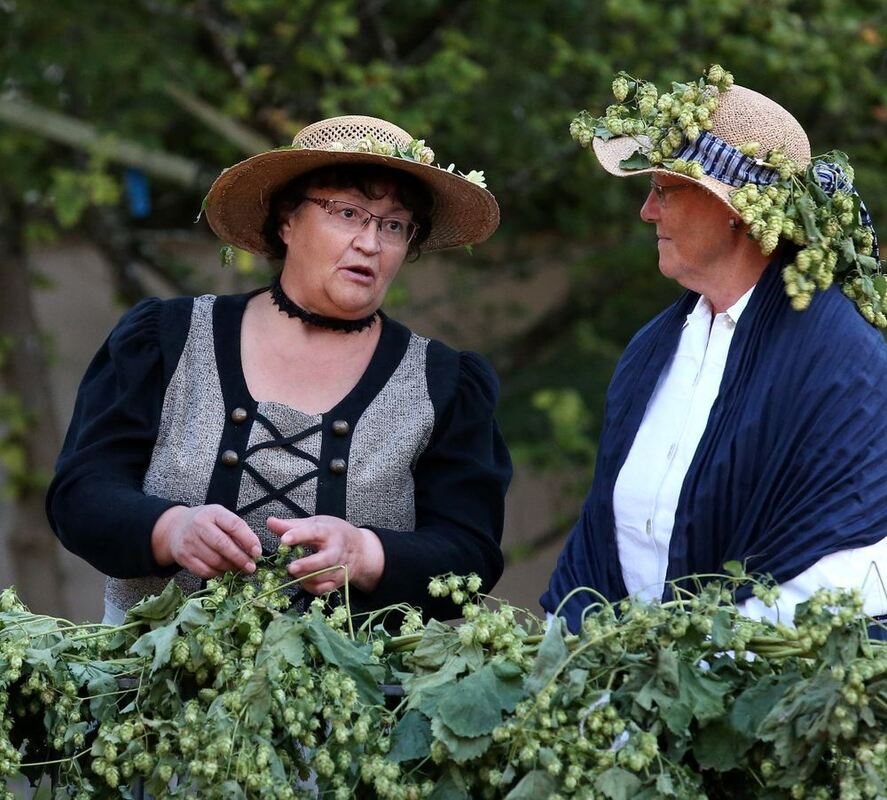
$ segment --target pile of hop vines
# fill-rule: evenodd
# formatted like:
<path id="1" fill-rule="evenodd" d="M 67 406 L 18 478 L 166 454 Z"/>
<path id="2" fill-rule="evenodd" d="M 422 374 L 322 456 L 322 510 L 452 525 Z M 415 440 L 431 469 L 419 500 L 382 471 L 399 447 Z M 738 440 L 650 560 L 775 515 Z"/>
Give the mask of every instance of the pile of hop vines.
<path id="1" fill-rule="evenodd" d="M 748 586 L 765 602 L 777 601 L 777 589 L 739 574 L 689 579 L 673 585 L 675 600 L 662 603 L 593 603 L 576 635 L 509 605 L 480 595 L 477 576 L 444 575 L 431 581 L 429 593 L 461 604 L 464 621 L 456 626 L 424 620 L 419 610 L 399 606 L 354 618 L 345 604 L 318 599 L 305 614 L 288 609 L 286 554 L 264 563 L 254 576 L 225 575 L 187 598 L 174 585 L 130 610 L 122 626 L 77 625 L 28 612 L 9 589 L 0 598 L 0 774 L 7 784 L 24 776 L 54 784 L 54 798 L 127 798 L 139 784 L 156 797 L 281 798 L 553 798 L 875 798 L 887 795 L 887 647 L 870 639 L 858 594 L 822 590 L 798 608 L 793 626 L 747 619 L 738 612 L 733 593 Z M 397 611 L 399 627 L 390 631 L 381 623 Z"/>
<path id="2" fill-rule="evenodd" d="M 784 287 L 793 308 L 802 311 L 810 305 L 814 292 L 827 290 L 837 278 L 845 294 L 854 301 L 863 317 L 878 328 L 887 331 L 887 277 L 874 249 L 873 229 L 862 223 L 859 197 L 852 190 L 854 173 L 846 154 L 836 150 L 813 158 L 809 164 L 797 164 L 780 147 L 761 154 L 761 145 L 753 140 L 737 147 L 743 154 L 774 170 L 777 179 L 766 185 L 747 183 L 731 193 L 729 202 L 738 211 L 752 238 L 759 242 L 763 255 L 772 255 L 781 241 L 789 243 L 797 250 L 792 261 L 783 268 Z M 662 168 L 698 180 L 705 175 L 702 163 L 672 156 L 686 142 L 694 142 L 703 131 L 710 131 L 719 95 L 733 86 L 733 75 L 715 64 L 696 82 L 672 84 L 671 92 L 660 94 L 654 85 L 621 71 L 613 81 L 612 90 L 617 103 L 609 106 L 601 118 L 582 111 L 571 123 L 570 134 L 582 147 L 589 147 L 595 138 L 605 141 L 617 136 L 639 137 L 639 151 L 619 164 L 624 169 Z M 832 194 L 824 192 L 820 170 L 830 173 L 835 185 Z"/>

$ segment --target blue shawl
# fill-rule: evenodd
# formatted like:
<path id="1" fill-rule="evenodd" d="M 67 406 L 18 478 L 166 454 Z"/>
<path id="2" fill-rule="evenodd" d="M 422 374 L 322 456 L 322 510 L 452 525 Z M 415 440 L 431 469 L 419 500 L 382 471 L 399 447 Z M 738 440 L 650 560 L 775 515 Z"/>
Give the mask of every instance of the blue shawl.
<path id="1" fill-rule="evenodd" d="M 720 573 L 728 560 L 744 562 L 749 572 L 770 574 L 779 583 L 793 578 L 833 551 L 872 545 L 887 534 L 887 345 L 836 286 L 816 295 L 806 312 L 793 311 L 783 290 L 779 259 L 766 269 L 736 327 L 718 396 L 682 487 L 669 550 L 667 581 L 694 574 Z M 699 295 L 689 292 L 645 326 L 630 343 L 619 362 L 608 391 L 605 417 L 593 483 L 580 517 L 566 543 L 540 604 L 551 613 L 574 587 L 591 587 L 613 601 L 626 597 L 615 536 L 613 500 L 614 484 L 637 432 L 658 378 L 676 349 L 686 315 L 693 309 Z M 578 629 L 583 609 L 596 599 L 588 593 L 579 593 L 560 610 L 572 630 Z M 740 601 L 750 595 L 746 587 L 736 598 Z"/>

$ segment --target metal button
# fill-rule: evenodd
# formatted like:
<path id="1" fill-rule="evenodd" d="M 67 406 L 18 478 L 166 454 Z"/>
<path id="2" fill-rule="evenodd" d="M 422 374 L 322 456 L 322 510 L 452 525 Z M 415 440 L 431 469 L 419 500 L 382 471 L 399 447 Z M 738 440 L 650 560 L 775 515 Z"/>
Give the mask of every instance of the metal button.
<path id="1" fill-rule="evenodd" d="M 333 433 L 338 436 L 344 436 L 348 434 L 350 430 L 349 423 L 345 420 L 340 419 L 333 421 L 331 428 Z"/>
<path id="2" fill-rule="evenodd" d="M 237 453 L 233 450 L 225 450 L 221 455 L 221 462 L 226 466 L 236 466 L 239 462 L 239 457 Z"/>
<path id="3" fill-rule="evenodd" d="M 248 412 L 243 407 L 238 407 L 233 409 L 230 415 L 231 420 L 236 424 L 240 424 L 244 422 L 248 419 Z"/>
<path id="4" fill-rule="evenodd" d="M 329 466 L 330 471 L 337 475 L 345 474 L 347 467 L 347 462 L 341 458 L 335 458 L 330 461 Z"/>

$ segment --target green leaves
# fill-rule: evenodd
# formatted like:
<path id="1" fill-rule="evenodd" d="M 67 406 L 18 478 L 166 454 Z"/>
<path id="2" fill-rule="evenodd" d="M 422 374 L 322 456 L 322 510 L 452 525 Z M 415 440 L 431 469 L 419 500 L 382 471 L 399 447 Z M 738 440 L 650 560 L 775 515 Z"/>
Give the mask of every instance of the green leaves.
<path id="1" fill-rule="evenodd" d="M 548 772 L 537 769 L 527 773 L 510 792 L 506 795 L 505 800 L 540 800 L 553 794 L 556 790 L 556 783 L 554 779 Z"/>
<path id="2" fill-rule="evenodd" d="M 392 735 L 392 744 L 388 756 L 389 760 L 399 763 L 426 758 L 430 752 L 430 746 L 433 739 L 430 722 L 423 714 L 416 710 L 408 710 L 396 725 Z"/>
<path id="3" fill-rule="evenodd" d="M 787 771 L 777 785 L 788 786 L 810 775 L 817 766 L 830 731 L 835 736 L 840 730 L 838 718 L 832 720 L 832 712 L 840 702 L 841 684 L 826 671 L 809 678 L 795 682 L 770 711 L 758 728 L 759 739 L 773 743 L 775 758 Z"/>
<path id="4" fill-rule="evenodd" d="M 457 635 L 453 628 L 435 620 L 431 620 L 423 632 L 421 640 L 409 658 L 410 663 L 421 669 L 435 669 L 441 667 L 446 661 L 459 652 L 461 645 Z"/>
<path id="5" fill-rule="evenodd" d="M 263 642 L 257 654 L 256 660 L 259 665 L 272 657 L 281 659 L 291 666 L 297 667 L 303 665 L 305 660 L 305 645 L 303 639 L 305 628 L 301 621 L 287 616 L 279 616 L 271 621 L 265 631 Z"/>
<path id="6" fill-rule="evenodd" d="M 704 723 L 718 718 L 724 711 L 724 699 L 731 689 L 729 684 L 707 676 L 704 672 L 691 667 L 679 659 L 671 648 L 659 650 L 656 671 L 634 698 L 634 703 L 644 710 L 651 711 L 655 708 L 658 714 L 671 732 L 683 739 L 689 736 L 692 721 Z"/>
<path id="7" fill-rule="evenodd" d="M 492 732 L 502 721 L 502 712 L 512 712 L 524 695 L 522 674 L 510 674 L 493 664 L 488 664 L 478 671 L 451 685 L 449 691 L 438 704 L 437 714 L 441 721 L 456 735 L 464 737 L 475 737 Z"/>
<path id="8" fill-rule="evenodd" d="M 602 773 L 595 781 L 595 786 L 608 800 L 632 800 L 642 786 L 641 780 L 634 774 L 619 767 L 613 767 Z"/>
<path id="9" fill-rule="evenodd" d="M 378 684 L 383 675 L 372 663 L 370 648 L 348 639 L 341 633 L 332 629 L 326 624 L 321 616 L 313 615 L 305 619 L 305 635 L 318 649 L 328 664 L 338 667 L 348 674 L 355 681 L 360 695 L 364 702 L 371 704 L 381 703 L 382 697 Z"/>
<path id="10" fill-rule="evenodd" d="M 569 653 L 564 640 L 563 623 L 556 619 L 549 626 L 541 644 L 531 673 L 526 682 L 527 690 L 532 694 L 537 694 L 552 680 L 568 657 Z"/>
<path id="11" fill-rule="evenodd" d="M 446 698 L 452 684 L 467 668 L 465 659 L 460 656 L 453 656 L 438 671 L 425 675 L 417 674 L 403 678 L 403 685 L 408 694 L 408 708 L 415 708 L 422 711 L 428 718 L 436 715 L 439 703 Z"/>
<path id="12" fill-rule="evenodd" d="M 435 737 L 446 746 L 449 755 L 455 763 L 461 765 L 468 761 L 481 757 L 486 753 L 492 741 L 490 735 L 474 736 L 460 736 L 445 724 L 440 717 L 434 717 L 431 724 L 431 730 Z"/>
<path id="13" fill-rule="evenodd" d="M 739 766 L 742 762 L 742 757 L 752 746 L 754 739 L 749 739 L 739 736 L 729 723 L 722 719 L 718 719 L 706 726 L 700 728 L 694 738 L 692 748 L 693 754 L 702 769 L 712 769 L 722 772 L 727 772 Z"/>
<path id="14" fill-rule="evenodd" d="M 763 675 L 754 683 L 737 696 L 729 714 L 730 725 L 738 735 L 746 739 L 754 739 L 757 735 L 760 725 L 773 709 L 787 690 L 801 679 L 800 673 L 790 670 L 780 676 Z"/>
<path id="15" fill-rule="evenodd" d="M 246 705 L 246 722 L 253 729 L 259 728 L 267 717 L 271 707 L 273 686 L 265 666 L 260 666 L 253 673 L 243 690 L 243 699 Z"/>
<path id="16" fill-rule="evenodd" d="M 449 767 L 435 785 L 435 788 L 430 796 L 430 800 L 471 800 L 470 796 L 466 788 L 464 779 L 461 771 L 454 767 Z"/>
<path id="17" fill-rule="evenodd" d="M 652 165 L 648 157 L 642 153 L 638 151 L 628 158 L 621 160 L 619 163 L 620 168 L 627 170 L 637 170 L 650 168 Z"/>
<path id="18" fill-rule="evenodd" d="M 131 646 L 130 651 L 134 655 L 147 657 L 151 659 L 150 672 L 153 673 L 169 662 L 173 644 L 178 634 L 176 623 L 172 623 L 165 626 L 157 628 L 144 634 Z"/>
<path id="19" fill-rule="evenodd" d="M 179 586 L 174 580 L 170 580 L 160 595 L 146 597 L 127 611 L 125 618 L 125 623 L 140 621 L 151 623 L 162 621 L 170 618 L 183 602 L 184 596 Z"/>

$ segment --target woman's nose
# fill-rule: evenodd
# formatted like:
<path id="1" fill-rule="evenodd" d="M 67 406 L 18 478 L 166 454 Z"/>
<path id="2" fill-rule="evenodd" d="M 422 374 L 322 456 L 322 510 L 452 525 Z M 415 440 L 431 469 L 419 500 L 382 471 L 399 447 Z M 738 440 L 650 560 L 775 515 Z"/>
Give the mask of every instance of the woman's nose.
<path id="1" fill-rule="evenodd" d="M 354 240 L 355 246 L 362 251 L 371 254 L 375 254 L 381 250 L 380 233 L 380 223 L 374 218 L 370 218 L 367 223 L 355 237 Z"/>
<path id="2" fill-rule="evenodd" d="M 654 223 L 659 219 L 661 210 L 661 203 L 652 188 L 648 194 L 646 199 L 640 210 L 640 216 L 643 221 L 649 223 Z"/>

